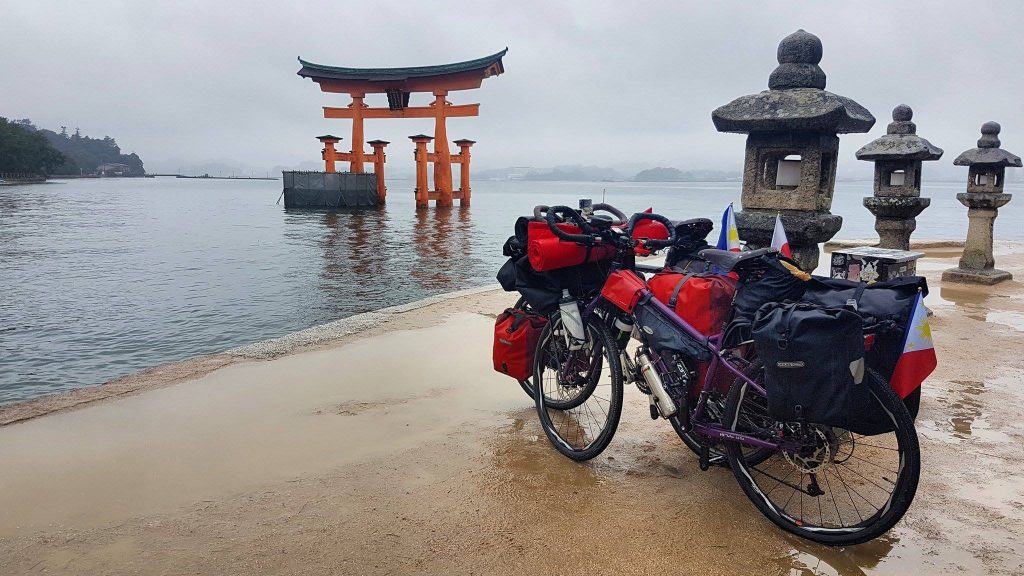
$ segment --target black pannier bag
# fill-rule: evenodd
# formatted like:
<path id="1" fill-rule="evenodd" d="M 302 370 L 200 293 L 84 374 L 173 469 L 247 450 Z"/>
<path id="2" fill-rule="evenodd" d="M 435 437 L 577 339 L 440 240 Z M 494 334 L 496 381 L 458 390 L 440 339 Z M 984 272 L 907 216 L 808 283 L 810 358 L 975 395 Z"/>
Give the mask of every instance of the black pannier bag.
<path id="1" fill-rule="evenodd" d="M 843 308 L 828 308 L 806 303 L 768 303 L 758 310 L 752 325 L 752 333 L 759 356 L 764 366 L 769 416 L 780 421 L 800 421 L 837 427 L 861 434 L 876 434 L 886 431 L 884 413 L 873 399 L 865 379 L 864 344 L 862 319 L 856 312 Z"/>
<path id="2" fill-rule="evenodd" d="M 798 301 L 803 295 L 807 282 L 797 277 L 778 260 L 778 256 L 770 254 L 759 257 L 755 264 L 751 265 L 740 279 L 740 283 L 734 301 L 735 318 L 751 320 L 763 304 L 773 302 Z"/>
<path id="3" fill-rule="evenodd" d="M 520 217 L 515 224 L 515 234 L 507 239 L 503 247 L 503 255 L 510 257 L 499 270 L 496 277 L 499 283 L 505 291 L 518 291 L 526 300 L 534 312 L 546 315 L 557 308 L 563 289 L 568 289 L 571 295 L 579 299 L 590 299 L 601 289 L 610 270 L 610 261 L 591 262 L 569 267 L 541 272 L 534 270 L 530 264 L 526 251 L 527 241 L 527 231 L 530 218 Z"/>
<path id="4" fill-rule="evenodd" d="M 872 342 L 865 354 L 866 364 L 888 382 L 891 378 L 897 362 L 903 350 L 905 332 L 908 327 L 918 292 L 926 296 L 928 292 L 926 278 L 918 276 L 896 278 L 890 281 L 868 284 L 842 279 L 814 277 L 808 283 L 802 299 L 818 305 L 832 307 L 847 307 L 855 310 L 861 315 L 867 331 L 872 334 Z M 921 390 L 919 388 L 903 399 L 913 419 L 919 412 Z"/>
<path id="5" fill-rule="evenodd" d="M 571 295 L 579 299 L 587 299 L 593 297 L 602 287 L 609 271 L 609 262 L 590 263 L 544 272 L 537 272 L 531 267 L 527 256 L 509 258 L 497 273 L 497 280 L 505 291 L 518 291 L 526 300 L 534 312 L 541 314 L 548 314 L 556 309 L 563 289 L 568 289 Z"/>
<path id="6" fill-rule="evenodd" d="M 700 361 L 710 360 L 711 356 L 710 351 L 700 342 L 675 325 L 657 309 L 651 304 L 636 307 L 634 318 L 637 328 L 640 332 L 643 342 L 658 352 L 667 350 L 677 352 Z"/>

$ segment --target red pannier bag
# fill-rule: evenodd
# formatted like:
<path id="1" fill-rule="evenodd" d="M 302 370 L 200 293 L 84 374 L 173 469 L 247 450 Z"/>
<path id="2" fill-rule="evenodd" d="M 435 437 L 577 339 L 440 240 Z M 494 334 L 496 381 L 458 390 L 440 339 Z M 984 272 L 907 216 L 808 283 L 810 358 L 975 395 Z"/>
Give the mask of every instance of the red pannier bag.
<path id="1" fill-rule="evenodd" d="M 736 289 L 736 281 L 728 276 L 702 273 L 681 273 L 667 270 L 657 274 L 647 282 L 655 298 L 671 308 L 683 319 L 704 335 L 710 336 L 721 332 L 728 319 Z"/>
<path id="2" fill-rule="evenodd" d="M 614 256 L 615 248 L 609 245 L 600 245 L 589 247 L 570 242 L 563 241 L 552 233 L 545 221 L 529 221 L 527 229 L 527 253 L 531 267 L 536 271 L 541 272 L 609 259 Z M 565 223 L 555 224 L 564 231 L 573 234 L 581 234 L 580 229 L 576 225 Z"/>
<path id="3" fill-rule="evenodd" d="M 633 272 L 622 270 L 617 270 L 609 275 L 601 291 L 601 295 L 621 310 L 632 313 L 647 286 L 645 282 Z"/>
<path id="4" fill-rule="evenodd" d="M 709 336 L 720 333 L 728 320 L 736 287 L 736 280 L 730 276 L 702 273 L 681 273 L 668 270 L 655 275 L 648 283 L 655 297 L 670 307 L 682 318 L 703 334 Z M 719 367 L 716 371 L 715 388 L 726 393 L 735 377 L 726 369 Z M 695 395 L 699 393 L 703 385 L 709 366 L 709 362 L 701 362 L 698 366 L 698 376 L 691 388 L 691 393 Z"/>
<path id="5" fill-rule="evenodd" d="M 497 317 L 493 345 L 493 365 L 495 370 L 519 380 L 524 380 L 532 377 L 535 352 L 541 333 L 547 322 L 545 316 L 510 307 Z"/>

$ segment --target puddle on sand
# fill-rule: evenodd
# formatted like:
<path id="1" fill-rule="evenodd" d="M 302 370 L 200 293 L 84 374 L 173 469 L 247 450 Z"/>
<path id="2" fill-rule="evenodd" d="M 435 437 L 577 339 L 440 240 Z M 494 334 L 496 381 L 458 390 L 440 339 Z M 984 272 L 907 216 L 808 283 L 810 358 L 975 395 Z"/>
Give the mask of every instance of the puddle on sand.
<path id="1" fill-rule="evenodd" d="M 820 575 L 837 576 L 860 576 L 874 573 L 873 569 L 888 557 L 900 540 L 899 536 L 891 532 L 869 542 L 856 546 L 833 548 L 803 542 L 787 537 L 794 547 L 787 555 L 775 559 L 776 564 L 789 576 L 816 576 Z"/>
<path id="2" fill-rule="evenodd" d="M 988 573 L 982 561 L 975 555 L 959 546 L 953 546 L 935 539 L 934 535 L 923 534 L 904 525 L 899 525 L 887 533 L 867 543 L 845 547 L 831 547 L 810 543 L 787 536 L 792 548 L 787 555 L 773 558 L 773 562 L 779 569 L 778 573 L 793 576 L 884 576 L 890 575 L 954 573 L 975 574 Z M 952 531 L 953 527 L 945 527 L 941 532 Z"/>
<path id="3" fill-rule="evenodd" d="M 957 285 L 952 286 L 942 285 L 937 293 L 933 289 L 926 298 L 926 303 L 930 306 L 981 306 L 993 295 L 984 291 L 980 291 L 972 287 Z"/>
<path id="4" fill-rule="evenodd" d="M 1024 314 L 1016 312 L 997 310 L 987 312 L 984 317 L 984 321 L 998 324 L 1010 327 L 1018 331 L 1024 331 Z"/>
<path id="5" fill-rule="evenodd" d="M 1010 443 L 1014 439 L 1004 431 L 993 429 L 989 419 L 991 415 L 983 398 L 983 394 L 988 387 L 985 382 L 970 380 L 955 380 L 950 382 L 946 394 L 938 396 L 938 400 L 949 407 L 946 412 L 950 415 L 944 422 L 928 419 L 918 419 L 916 423 L 919 434 L 925 438 L 950 444 L 956 444 L 964 440 L 971 440 L 987 443 Z"/>

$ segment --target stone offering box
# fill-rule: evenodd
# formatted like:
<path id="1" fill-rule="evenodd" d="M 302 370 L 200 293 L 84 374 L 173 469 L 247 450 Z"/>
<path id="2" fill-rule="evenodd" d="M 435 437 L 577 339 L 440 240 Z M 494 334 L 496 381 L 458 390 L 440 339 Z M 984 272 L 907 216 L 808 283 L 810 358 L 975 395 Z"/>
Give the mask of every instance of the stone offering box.
<path id="1" fill-rule="evenodd" d="M 831 277 L 847 279 L 853 281 L 861 281 L 869 283 L 889 280 L 899 277 L 916 275 L 916 260 L 924 256 L 925 253 L 873 247 L 861 247 L 833 251 L 831 257 Z"/>

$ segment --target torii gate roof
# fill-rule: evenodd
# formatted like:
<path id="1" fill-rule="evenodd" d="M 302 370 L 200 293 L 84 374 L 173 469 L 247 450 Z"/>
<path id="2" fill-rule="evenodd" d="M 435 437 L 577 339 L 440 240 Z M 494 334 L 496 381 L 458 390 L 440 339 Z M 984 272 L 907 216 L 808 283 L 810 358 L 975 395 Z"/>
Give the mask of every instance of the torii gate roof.
<path id="1" fill-rule="evenodd" d="M 351 68 L 321 65 L 298 59 L 302 67 L 297 74 L 319 83 L 324 91 L 339 92 L 355 91 L 370 92 L 383 92 L 396 89 L 406 92 L 431 90 L 440 87 L 454 90 L 478 88 L 484 78 L 498 75 L 504 72 L 502 60 L 508 49 L 479 59 L 449 64 L 429 66 L 385 68 Z"/>

